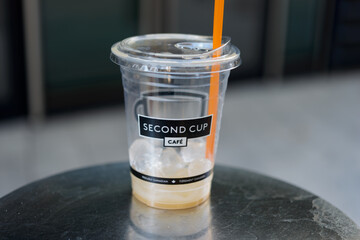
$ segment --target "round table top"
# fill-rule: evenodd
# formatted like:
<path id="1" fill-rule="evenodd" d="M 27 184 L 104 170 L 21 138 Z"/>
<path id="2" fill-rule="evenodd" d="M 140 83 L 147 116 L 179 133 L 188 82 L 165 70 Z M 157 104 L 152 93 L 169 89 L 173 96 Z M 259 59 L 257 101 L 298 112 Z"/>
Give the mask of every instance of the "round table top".
<path id="1" fill-rule="evenodd" d="M 211 198 L 198 207 L 182 210 L 163 210 L 147 207 L 132 197 L 128 163 L 117 163 L 92 167 L 68 172 L 44 179 L 25 186 L 0 199 L 0 239 L 72 239 L 76 240 L 93 239 L 360 239 L 360 231 L 358 226 L 339 210 L 320 198 L 308 192 L 283 182 L 258 174 L 238 169 L 220 166 L 215 167 Z"/>

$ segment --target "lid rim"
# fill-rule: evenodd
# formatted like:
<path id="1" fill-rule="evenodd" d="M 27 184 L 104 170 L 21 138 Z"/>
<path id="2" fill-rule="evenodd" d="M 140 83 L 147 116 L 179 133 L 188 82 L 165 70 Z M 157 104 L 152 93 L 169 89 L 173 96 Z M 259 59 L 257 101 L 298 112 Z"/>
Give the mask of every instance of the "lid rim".
<path id="1" fill-rule="evenodd" d="M 164 40 L 169 39 L 169 42 L 174 39 L 178 40 L 183 39 L 183 43 L 189 42 L 190 43 L 199 43 L 199 44 L 212 42 L 210 36 L 206 36 L 187 34 L 147 34 L 149 35 L 144 35 L 132 37 L 125 39 L 112 45 L 111 50 L 110 59 L 116 64 L 120 65 L 121 67 L 132 68 L 139 71 L 147 72 L 164 73 L 157 68 L 166 69 L 167 74 L 179 74 L 181 69 L 185 69 L 192 70 L 197 69 L 200 73 L 213 72 L 207 69 L 214 65 L 220 65 L 221 71 L 227 71 L 236 68 L 241 64 L 240 53 L 239 49 L 230 43 L 230 37 L 223 37 L 225 43 L 219 48 L 210 50 L 210 51 L 191 54 L 175 54 L 151 52 L 142 51 L 132 47 L 128 44 L 132 41 L 134 42 L 144 40 L 156 40 L 160 39 Z M 219 53 L 217 52 L 222 51 L 221 55 L 218 57 L 213 57 L 214 53 Z M 204 68 L 201 72 L 199 68 Z M 202 42 L 198 40 L 205 40 Z"/>

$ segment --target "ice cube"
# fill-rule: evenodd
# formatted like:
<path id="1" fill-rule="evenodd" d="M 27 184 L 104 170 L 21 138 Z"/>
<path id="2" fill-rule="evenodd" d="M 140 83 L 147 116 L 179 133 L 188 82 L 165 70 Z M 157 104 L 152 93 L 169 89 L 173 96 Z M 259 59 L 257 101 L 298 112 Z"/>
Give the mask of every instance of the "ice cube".
<path id="1" fill-rule="evenodd" d="M 189 140 L 188 143 L 187 147 L 183 147 L 181 150 L 181 157 L 182 157 L 184 162 L 189 163 L 196 159 L 206 158 L 205 157 L 205 155 L 206 145 L 204 141 Z"/>
<path id="2" fill-rule="evenodd" d="M 192 161 L 189 165 L 188 168 L 188 172 L 189 176 L 194 176 L 202 174 L 208 172 L 212 167 L 212 163 L 210 160 L 203 158 L 199 159 L 197 159 Z"/>
<path id="3" fill-rule="evenodd" d="M 151 138 L 151 139 L 149 138 L 147 139 L 146 139 L 149 143 L 155 147 L 160 148 L 162 149 L 163 147 L 163 139 L 157 139 Z"/>
<path id="4" fill-rule="evenodd" d="M 129 149 L 130 165 L 136 170 L 142 173 L 150 175 L 154 174 L 161 169 L 161 163 L 159 160 L 163 149 L 151 143 L 148 139 L 136 139 L 132 144 Z"/>
<path id="5" fill-rule="evenodd" d="M 178 177 L 178 175 L 183 175 L 185 171 L 180 171 L 186 168 L 186 166 L 181 157 L 176 151 L 175 149 L 171 148 L 165 148 L 162 153 L 160 159 L 160 160 L 162 164 L 162 176 L 160 177 L 164 177 L 171 178 Z"/>

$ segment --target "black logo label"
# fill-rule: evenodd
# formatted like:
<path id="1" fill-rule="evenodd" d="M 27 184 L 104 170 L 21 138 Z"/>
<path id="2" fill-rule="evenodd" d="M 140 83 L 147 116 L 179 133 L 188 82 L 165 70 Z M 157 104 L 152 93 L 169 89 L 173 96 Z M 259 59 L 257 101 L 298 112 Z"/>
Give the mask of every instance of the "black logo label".
<path id="1" fill-rule="evenodd" d="M 159 184 L 175 185 L 184 184 L 188 184 L 200 181 L 208 177 L 212 174 L 212 170 L 209 171 L 202 174 L 191 177 L 181 178 L 165 178 L 155 177 L 143 174 L 137 171 L 130 166 L 130 170 L 132 174 L 138 178 L 143 180 L 146 181 Z"/>
<path id="2" fill-rule="evenodd" d="M 179 120 L 167 119 L 150 118 L 142 115 L 138 115 L 139 133 L 140 137 L 141 136 L 153 138 L 164 139 L 164 147 L 170 146 L 183 147 L 187 146 L 187 138 L 197 138 L 206 136 L 210 135 L 212 119 L 212 115 L 204 117 L 191 119 L 183 119 Z"/>

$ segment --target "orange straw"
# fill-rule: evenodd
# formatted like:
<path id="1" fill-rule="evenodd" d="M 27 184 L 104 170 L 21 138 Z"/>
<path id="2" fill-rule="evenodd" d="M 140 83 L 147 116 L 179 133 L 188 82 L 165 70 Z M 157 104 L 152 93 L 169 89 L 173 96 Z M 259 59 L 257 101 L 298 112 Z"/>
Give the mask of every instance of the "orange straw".
<path id="1" fill-rule="evenodd" d="M 208 113 L 210 116 L 212 113 L 211 135 L 207 138 L 206 149 L 206 158 L 214 161 L 214 153 L 216 130 L 217 117 L 218 105 L 219 83 L 219 75 L 220 65 L 212 65 L 212 72 L 210 82 L 209 98 Z M 215 0 L 214 12 L 213 33 L 213 49 L 217 49 L 217 48 L 221 47 L 222 39 L 223 17 L 224 11 L 224 0 Z M 220 51 L 216 51 L 213 56 L 214 58 L 220 56 L 221 52 Z"/>

